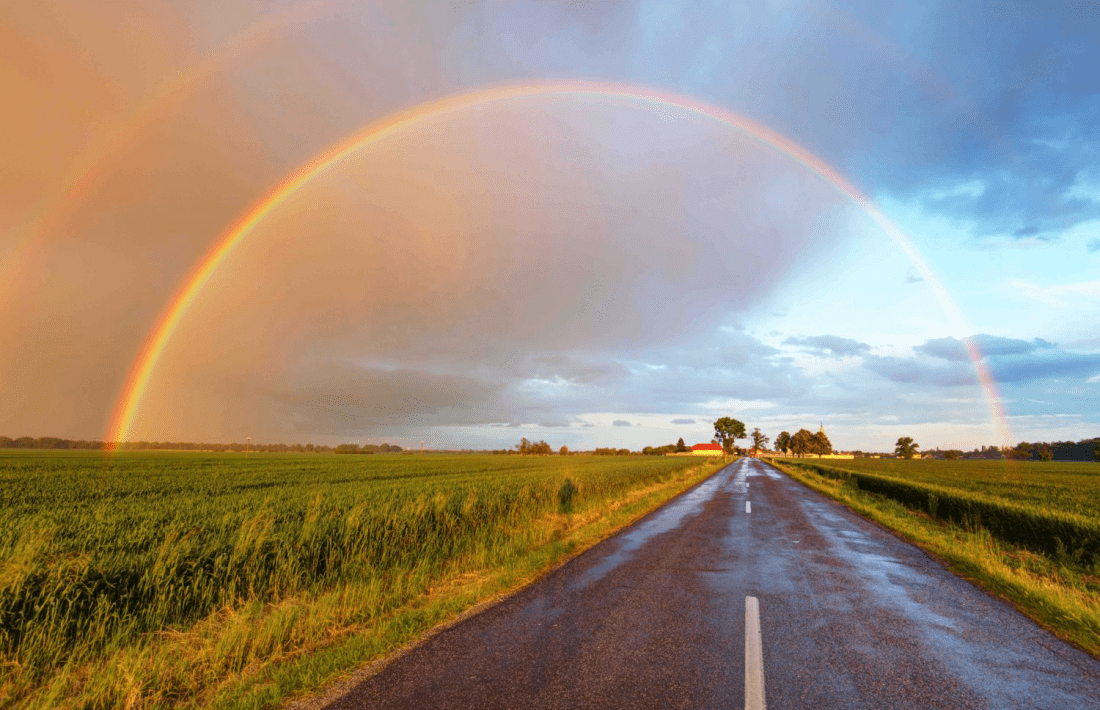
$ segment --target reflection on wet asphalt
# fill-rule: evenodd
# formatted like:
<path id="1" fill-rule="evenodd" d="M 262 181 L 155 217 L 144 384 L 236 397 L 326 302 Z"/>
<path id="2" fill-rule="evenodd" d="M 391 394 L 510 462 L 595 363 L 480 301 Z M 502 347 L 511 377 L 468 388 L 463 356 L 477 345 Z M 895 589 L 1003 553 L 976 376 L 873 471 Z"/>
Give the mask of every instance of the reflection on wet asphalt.
<path id="1" fill-rule="evenodd" d="M 713 498 L 722 481 L 721 476 L 713 476 L 678 498 L 628 530 L 612 539 L 619 547 L 604 554 L 602 561 L 582 574 L 573 584 L 572 588 L 576 590 L 602 578 L 605 574 L 622 563 L 654 536 L 668 531 L 680 525 L 686 515 L 697 515 L 702 509 L 702 505 Z"/>
<path id="2" fill-rule="evenodd" d="M 607 540 L 511 598 L 435 636 L 360 683 L 329 708 L 589 708 L 744 707 L 745 597 L 759 598 L 767 707 L 772 708 L 1100 708 L 1100 662 L 1047 634 L 1012 609 L 952 575 L 920 551 L 758 461 L 741 459 L 618 535 Z"/>

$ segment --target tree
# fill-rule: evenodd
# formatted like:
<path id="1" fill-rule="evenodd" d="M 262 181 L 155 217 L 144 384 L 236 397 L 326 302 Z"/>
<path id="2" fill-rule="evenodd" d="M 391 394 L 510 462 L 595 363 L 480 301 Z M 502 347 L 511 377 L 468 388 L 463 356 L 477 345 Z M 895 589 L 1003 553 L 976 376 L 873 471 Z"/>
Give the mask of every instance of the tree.
<path id="1" fill-rule="evenodd" d="M 521 438 L 521 442 L 515 447 L 518 449 L 518 453 L 522 455 L 526 455 L 530 453 L 531 445 L 529 441 L 525 438 Z"/>
<path id="2" fill-rule="evenodd" d="M 1028 442 L 1020 442 L 1013 448 L 1005 448 L 1004 453 L 1005 457 L 1014 460 L 1027 460 L 1031 459 L 1034 452 L 1034 446 Z"/>
<path id="3" fill-rule="evenodd" d="M 947 460 L 955 460 L 959 459 L 963 452 L 960 450 L 956 450 L 952 449 L 944 452 L 944 458 Z"/>
<path id="4" fill-rule="evenodd" d="M 751 435 L 753 443 L 753 454 L 756 455 L 760 449 L 764 447 L 769 442 L 769 437 L 763 434 L 759 428 L 754 428 Z"/>
<path id="5" fill-rule="evenodd" d="M 791 435 L 786 431 L 782 431 L 775 439 L 775 447 L 777 451 L 785 453 L 790 448 L 791 440 Z"/>
<path id="6" fill-rule="evenodd" d="M 1041 443 L 1036 447 L 1040 460 L 1045 462 L 1053 460 L 1054 451 L 1052 445 L 1045 443 Z"/>
<path id="7" fill-rule="evenodd" d="M 685 443 L 683 438 L 681 437 L 677 440 L 675 451 L 679 453 L 685 452 L 689 450 Z"/>
<path id="8" fill-rule="evenodd" d="M 906 459 L 911 459 L 916 455 L 919 444 L 914 442 L 913 437 L 902 437 L 897 440 L 895 448 L 895 453 L 899 456 Z"/>
<path id="9" fill-rule="evenodd" d="M 797 456 L 801 457 L 807 454 L 814 453 L 816 449 L 814 435 L 809 431 L 805 429 L 801 429 L 793 435 L 790 440 L 790 450 Z"/>
<path id="10" fill-rule="evenodd" d="M 714 422 L 715 437 L 722 446 L 723 450 L 726 455 L 731 455 L 735 447 L 736 439 L 746 437 L 745 425 L 741 421 L 727 417 L 722 417 Z"/>
<path id="11" fill-rule="evenodd" d="M 559 455 L 563 456 L 567 456 L 569 453 L 568 447 L 564 445 L 562 446 L 561 446 L 559 451 Z"/>
<path id="12" fill-rule="evenodd" d="M 831 444 L 823 430 L 813 434 L 813 453 L 820 455 L 824 455 L 831 454 L 833 450 Z"/>
<path id="13" fill-rule="evenodd" d="M 1093 455 L 1095 460 L 1099 462 L 1100 462 L 1100 444 L 1097 444 L 1095 448 L 1093 450 Z"/>

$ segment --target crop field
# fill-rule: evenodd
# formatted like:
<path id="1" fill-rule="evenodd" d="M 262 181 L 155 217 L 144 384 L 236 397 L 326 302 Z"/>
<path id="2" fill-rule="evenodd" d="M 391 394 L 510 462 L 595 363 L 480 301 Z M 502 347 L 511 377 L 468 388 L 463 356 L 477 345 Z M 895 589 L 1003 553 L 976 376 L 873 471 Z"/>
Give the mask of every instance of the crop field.
<path id="1" fill-rule="evenodd" d="M 1029 506 L 1100 519 L 1100 464 L 1092 462 L 1054 462 L 995 460 L 854 459 L 819 462 L 831 468 L 859 473 L 883 475 L 971 493 L 1017 505 Z M 810 464 L 815 459 L 803 459 Z"/>
<path id="2" fill-rule="evenodd" d="M 598 526 L 615 517 L 619 526 L 714 470 L 717 464 L 687 457 L 518 456 L 403 454 L 364 456 L 150 452 L 105 456 L 98 453 L 0 451 L 0 706 L 66 707 L 271 706 L 297 687 L 316 683 L 371 654 L 380 655 L 483 597 L 512 587 L 608 530 Z"/>
<path id="3" fill-rule="evenodd" d="M 1006 598 L 1034 619 L 1100 657 L 1100 463 L 1073 462 L 901 460 L 890 459 L 823 460 L 808 458 L 775 460 L 778 465 L 799 480 L 900 533 L 945 559 L 954 570 Z"/>

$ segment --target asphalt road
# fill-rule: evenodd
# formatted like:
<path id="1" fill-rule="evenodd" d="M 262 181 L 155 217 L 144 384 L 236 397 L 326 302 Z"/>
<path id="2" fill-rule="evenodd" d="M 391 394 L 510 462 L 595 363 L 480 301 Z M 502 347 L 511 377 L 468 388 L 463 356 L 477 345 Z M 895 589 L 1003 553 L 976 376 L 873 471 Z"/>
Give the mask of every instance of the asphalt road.
<path id="1" fill-rule="evenodd" d="M 1100 708 L 1100 662 L 1053 637 L 1004 603 L 990 597 L 950 573 L 925 554 L 761 462 L 741 459 L 618 535 L 607 540 L 515 596 L 435 636 L 364 681 L 328 708 L 744 708 L 766 701 L 767 708 Z M 758 607 L 759 633 L 752 622 L 752 606 Z"/>

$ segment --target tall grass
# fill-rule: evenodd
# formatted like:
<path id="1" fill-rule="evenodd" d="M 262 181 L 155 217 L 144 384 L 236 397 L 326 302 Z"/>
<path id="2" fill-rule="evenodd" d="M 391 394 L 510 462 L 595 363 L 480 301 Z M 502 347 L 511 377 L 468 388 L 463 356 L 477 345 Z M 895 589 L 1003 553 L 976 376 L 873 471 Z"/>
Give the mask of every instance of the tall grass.
<path id="1" fill-rule="evenodd" d="M 212 688 L 273 658 L 325 644 L 325 638 L 392 617 L 449 576 L 506 567 L 559 534 L 565 509 L 593 519 L 633 491 L 685 478 L 685 470 L 699 462 L 677 458 L 426 456 L 404 455 L 359 457 L 167 453 L 129 453 L 110 458 L 88 453 L 0 452 L 0 703 L 87 707 L 154 706 L 197 701 Z"/>

